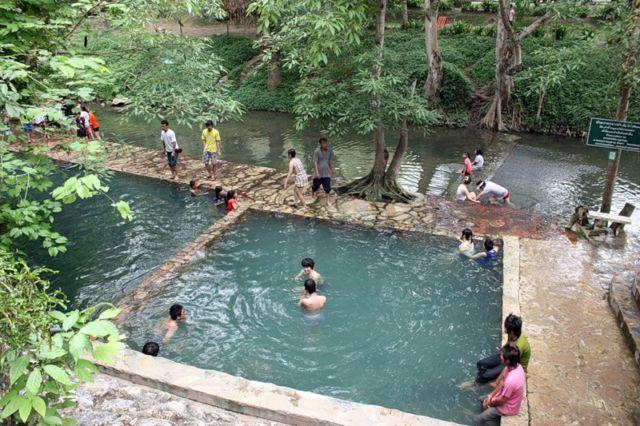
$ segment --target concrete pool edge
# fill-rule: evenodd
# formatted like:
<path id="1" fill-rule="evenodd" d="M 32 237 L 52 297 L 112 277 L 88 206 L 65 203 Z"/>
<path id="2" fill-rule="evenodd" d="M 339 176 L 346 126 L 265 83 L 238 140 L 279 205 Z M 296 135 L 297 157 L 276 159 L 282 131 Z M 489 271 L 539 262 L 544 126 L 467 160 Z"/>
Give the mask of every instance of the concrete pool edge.
<path id="1" fill-rule="evenodd" d="M 217 371 L 201 369 L 160 357 L 151 357 L 123 347 L 112 364 L 108 364 L 91 360 L 106 374 L 137 384 L 152 387 L 182 397 L 235 412 L 282 423 L 298 425 L 369 425 L 374 424 L 397 425 L 455 425 L 455 423 L 409 413 L 394 409 L 342 400 L 310 392 L 297 390 L 268 383 L 249 380 Z"/>
<path id="2" fill-rule="evenodd" d="M 520 315 L 520 238 L 512 236 L 503 236 L 503 275 L 502 298 L 502 314 L 500 326 L 501 334 L 502 332 L 502 323 L 505 317 L 511 313 Z M 525 389 L 525 395 L 518 416 L 502 417 L 501 422 L 502 426 L 525 426 L 529 424 L 529 411 L 527 395 Z M 503 345 L 506 341 L 506 335 L 503 334 Z"/>

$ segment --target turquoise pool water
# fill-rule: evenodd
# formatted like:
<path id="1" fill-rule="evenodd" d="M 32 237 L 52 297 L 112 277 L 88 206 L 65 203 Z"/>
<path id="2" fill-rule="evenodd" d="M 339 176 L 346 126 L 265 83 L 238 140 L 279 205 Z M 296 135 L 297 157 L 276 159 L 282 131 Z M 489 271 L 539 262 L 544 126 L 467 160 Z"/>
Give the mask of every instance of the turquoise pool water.
<path id="1" fill-rule="evenodd" d="M 54 285 L 63 290 L 75 305 L 83 307 L 102 301 L 117 302 L 128 293 L 152 270 L 193 240 L 222 214 L 206 197 L 192 198 L 187 189 L 149 179 L 117 174 L 108 182 L 110 196 L 115 199 L 121 198 L 129 202 L 134 214 L 133 222 L 124 222 L 110 205 L 111 201 L 102 195 L 67 206 L 55 218 L 55 228 L 69 239 L 68 251 L 52 259 L 40 245 L 28 245 L 28 253 L 33 262 L 60 271 L 51 278 Z"/>
<path id="2" fill-rule="evenodd" d="M 188 317 L 168 345 L 161 348 L 161 356 L 203 368 L 218 370 L 243 377 L 359 402 L 375 404 L 448 420 L 467 422 L 464 410 L 477 410 L 477 393 L 460 390 L 457 385 L 473 376 L 476 360 L 495 351 L 500 342 L 502 263 L 487 265 L 464 259 L 454 253 L 458 243 L 451 239 L 385 233 L 326 224 L 304 219 L 251 215 L 244 218 L 211 249 L 205 258 L 189 266 L 156 297 L 150 300 L 127 322 L 131 347 L 138 349 L 148 340 L 162 340 L 153 330 L 174 302 L 184 304 Z M 300 270 L 300 259 L 308 256 L 316 260 L 316 268 L 327 280 L 318 292 L 328 297 L 327 305 L 318 317 L 306 315 L 297 305 L 303 280 L 295 282 L 291 278 Z"/>

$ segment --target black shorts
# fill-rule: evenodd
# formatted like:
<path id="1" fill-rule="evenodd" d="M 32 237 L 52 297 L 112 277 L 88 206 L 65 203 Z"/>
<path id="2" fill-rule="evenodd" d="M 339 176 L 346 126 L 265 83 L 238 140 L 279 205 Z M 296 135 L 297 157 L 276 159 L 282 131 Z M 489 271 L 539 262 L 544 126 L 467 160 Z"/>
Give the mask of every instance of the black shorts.
<path id="1" fill-rule="evenodd" d="M 100 127 L 96 127 L 98 128 L 93 128 L 91 129 L 95 132 L 99 132 L 100 131 Z"/>
<path id="2" fill-rule="evenodd" d="M 330 177 L 326 177 L 320 178 L 315 177 L 314 179 L 313 177 L 312 188 L 312 192 L 315 193 L 320 187 L 322 185 L 324 192 L 328 194 L 331 190 L 331 179 Z"/>

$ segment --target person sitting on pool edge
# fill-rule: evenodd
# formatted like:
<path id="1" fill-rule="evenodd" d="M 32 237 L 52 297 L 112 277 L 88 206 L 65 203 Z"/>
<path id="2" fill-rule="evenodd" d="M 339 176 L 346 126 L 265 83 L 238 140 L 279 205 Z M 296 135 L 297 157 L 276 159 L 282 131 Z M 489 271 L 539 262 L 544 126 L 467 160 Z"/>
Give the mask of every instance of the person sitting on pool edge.
<path id="1" fill-rule="evenodd" d="M 483 243 L 485 251 L 474 254 L 470 258 L 474 260 L 484 259 L 487 260 L 491 260 L 496 258 L 498 254 L 499 247 L 495 245 L 492 239 L 486 238 Z"/>
<path id="2" fill-rule="evenodd" d="M 522 332 L 522 328 L 523 322 L 520 316 L 510 313 L 505 319 L 503 325 L 504 331 L 507 335 L 507 342 L 518 347 L 520 355 L 520 362 L 525 372 L 526 372 L 531 356 L 531 349 L 528 341 L 526 337 Z M 467 388 L 487 383 L 497 379 L 500 377 L 504 367 L 500 360 L 500 353 L 482 359 L 477 362 L 477 375 L 475 380 L 463 383 L 460 387 Z"/>
<path id="3" fill-rule="evenodd" d="M 513 416 L 518 415 L 524 395 L 526 378 L 524 370 L 520 362 L 520 352 L 517 347 L 508 343 L 501 348 L 500 354 L 500 358 L 504 368 L 501 378 L 495 390 L 485 397 L 482 402 L 482 407 L 484 411 L 473 418 L 474 424 L 481 424 L 498 420 L 503 416 Z"/>
<path id="4" fill-rule="evenodd" d="M 324 281 L 322 276 L 318 272 L 314 270 L 315 263 L 312 258 L 304 258 L 301 262 L 302 269 L 300 271 L 294 278 L 295 281 L 299 280 L 301 277 L 306 276 L 314 280 L 317 285 L 321 285 Z"/>
<path id="5" fill-rule="evenodd" d="M 168 342 L 177 330 L 178 326 L 178 322 L 186 320 L 186 311 L 181 304 L 175 304 L 170 307 L 169 314 L 169 318 L 165 318 L 160 325 L 159 330 L 161 332 L 166 329 L 166 333 L 162 341 L 163 344 L 167 344 Z"/>
<path id="6" fill-rule="evenodd" d="M 158 343 L 151 341 L 146 343 L 145 344 L 142 349 L 142 353 L 146 355 L 149 355 L 155 357 L 158 355 L 159 351 L 159 347 Z"/>
<path id="7" fill-rule="evenodd" d="M 301 298 L 298 303 L 298 305 L 310 311 L 317 311 L 323 308 L 326 302 L 326 297 L 319 295 L 316 291 L 316 282 L 312 279 L 307 279 L 304 284 L 305 289 L 303 294 Z"/>

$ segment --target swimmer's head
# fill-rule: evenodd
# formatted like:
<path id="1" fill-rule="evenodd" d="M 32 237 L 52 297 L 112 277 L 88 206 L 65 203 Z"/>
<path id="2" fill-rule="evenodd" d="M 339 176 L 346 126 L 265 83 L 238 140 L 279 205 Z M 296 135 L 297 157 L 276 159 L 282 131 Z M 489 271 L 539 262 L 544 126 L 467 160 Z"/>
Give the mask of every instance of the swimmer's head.
<path id="1" fill-rule="evenodd" d="M 226 197 L 226 201 L 228 201 L 234 198 L 236 198 L 236 190 L 232 190 L 234 189 L 227 191 Z"/>
<path id="2" fill-rule="evenodd" d="M 465 175 L 464 179 L 463 180 L 463 184 L 467 185 L 471 183 L 471 177 L 469 175 Z"/>
<path id="3" fill-rule="evenodd" d="M 220 192 L 221 193 L 223 188 L 221 187 L 223 186 L 216 186 L 214 189 L 214 193 L 216 196 L 220 196 Z"/>
<path id="4" fill-rule="evenodd" d="M 514 314 L 510 314 L 505 318 L 504 325 L 504 331 L 508 334 L 512 333 L 516 338 L 521 336 L 522 328 L 522 318 Z"/>
<path id="5" fill-rule="evenodd" d="M 301 261 L 301 265 L 305 274 L 309 274 L 314 268 L 315 264 L 314 260 L 310 258 L 305 258 Z"/>
<path id="6" fill-rule="evenodd" d="M 471 241 L 473 237 L 473 233 L 471 229 L 467 228 L 464 229 L 463 228 L 461 236 L 462 240 L 464 240 Z"/>
<path id="7" fill-rule="evenodd" d="M 296 157 L 296 153 L 295 149 L 292 148 L 288 150 L 288 157 L 291 159 Z"/>
<path id="8" fill-rule="evenodd" d="M 478 189 L 483 190 L 486 185 L 486 182 L 481 180 L 479 181 L 477 181 L 476 185 Z"/>
<path id="9" fill-rule="evenodd" d="M 154 356 L 154 357 L 158 355 L 159 351 L 159 347 L 158 343 L 150 341 L 150 342 L 145 343 L 145 344 L 142 349 L 142 353 L 146 355 Z"/>
<path id="10" fill-rule="evenodd" d="M 169 311 L 171 319 L 173 320 L 177 320 L 182 319 L 186 316 L 185 311 L 182 305 L 178 304 L 175 304 L 170 307 L 170 311 Z"/>
<path id="11" fill-rule="evenodd" d="M 520 352 L 517 346 L 506 343 L 501 349 L 500 353 L 502 362 L 506 365 L 512 367 L 516 366 L 520 361 Z"/>
<path id="12" fill-rule="evenodd" d="M 195 180 L 191 180 L 189 183 L 190 188 L 192 189 L 196 189 L 196 185 L 197 181 Z"/>
<path id="13" fill-rule="evenodd" d="M 308 294 L 312 294 L 316 292 L 316 282 L 312 279 L 307 279 L 304 283 L 305 290 Z"/>
<path id="14" fill-rule="evenodd" d="M 493 250 L 494 246 L 494 244 L 492 240 L 488 238 L 486 239 L 485 239 L 483 244 L 486 251 L 490 251 Z"/>

